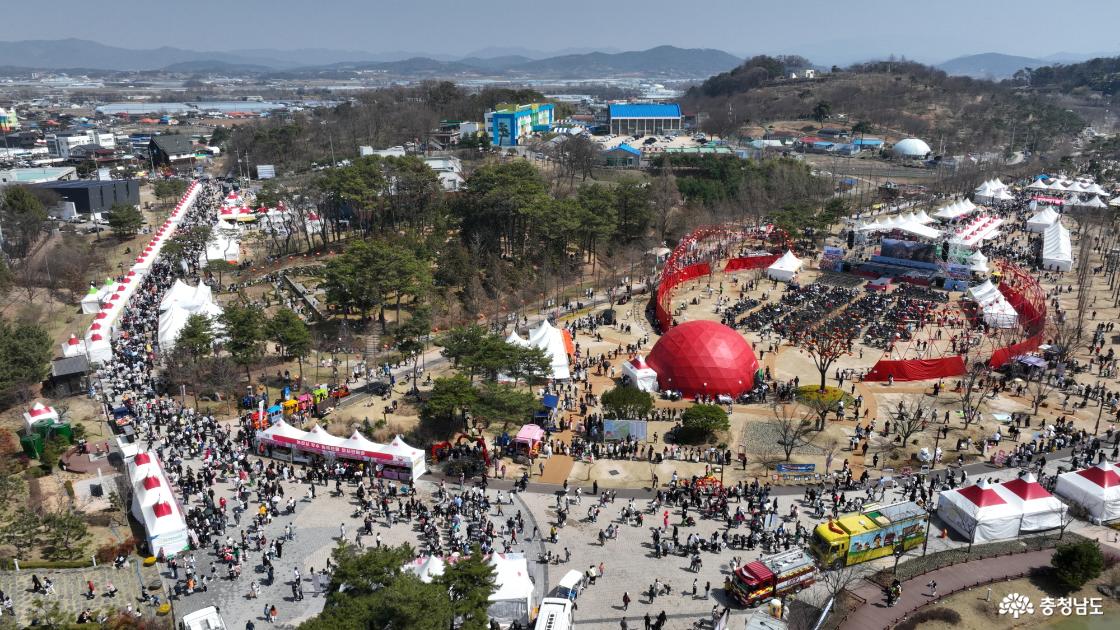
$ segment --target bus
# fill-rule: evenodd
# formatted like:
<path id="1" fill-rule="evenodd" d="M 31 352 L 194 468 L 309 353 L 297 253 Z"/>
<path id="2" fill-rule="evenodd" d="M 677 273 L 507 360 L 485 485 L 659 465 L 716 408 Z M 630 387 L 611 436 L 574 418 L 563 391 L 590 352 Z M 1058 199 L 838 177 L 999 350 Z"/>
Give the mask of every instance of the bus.
<path id="1" fill-rule="evenodd" d="M 572 604 L 571 600 L 559 598 L 544 598 L 541 603 L 535 623 L 535 630 L 568 630 L 574 626 Z"/>

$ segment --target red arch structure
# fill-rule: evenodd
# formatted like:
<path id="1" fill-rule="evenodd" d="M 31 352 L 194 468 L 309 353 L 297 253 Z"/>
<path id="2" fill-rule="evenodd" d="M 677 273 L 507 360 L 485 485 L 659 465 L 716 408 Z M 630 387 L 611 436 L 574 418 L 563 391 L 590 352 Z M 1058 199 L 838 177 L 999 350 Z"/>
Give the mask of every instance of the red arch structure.
<path id="1" fill-rule="evenodd" d="M 1015 357 L 1037 349 L 1043 343 L 1046 323 L 1046 293 L 1030 273 L 1015 265 L 999 260 L 996 265 L 1003 276 L 998 288 L 1019 315 L 1018 329 L 1022 332 L 1023 340 L 994 350 L 988 362 L 992 370 L 1001 367 Z M 865 381 L 885 381 L 892 377 L 896 381 L 911 381 L 960 376 L 968 369 L 961 355 L 950 355 L 938 358 L 901 360 L 880 359 L 864 377 Z"/>
<path id="2" fill-rule="evenodd" d="M 704 240 L 719 237 L 730 241 L 737 241 L 752 237 L 762 238 L 772 243 L 779 242 L 787 249 L 790 244 L 788 236 L 784 231 L 774 228 L 766 230 L 748 230 L 732 225 L 710 225 L 697 228 L 680 240 L 665 262 L 657 289 L 653 296 L 655 316 L 663 333 L 672 327 L 671 302 L 675 288 L 681 284 L 712 273 L 712 263 L 708 261 L 694 261 L 691 257 L 694 245 Z M 782 251 L 772 252 L 768 254 L 748 257 L 732 258 L 727 263 L 723 271 L 747 270 L 768 267 L 781 256 Z"/>

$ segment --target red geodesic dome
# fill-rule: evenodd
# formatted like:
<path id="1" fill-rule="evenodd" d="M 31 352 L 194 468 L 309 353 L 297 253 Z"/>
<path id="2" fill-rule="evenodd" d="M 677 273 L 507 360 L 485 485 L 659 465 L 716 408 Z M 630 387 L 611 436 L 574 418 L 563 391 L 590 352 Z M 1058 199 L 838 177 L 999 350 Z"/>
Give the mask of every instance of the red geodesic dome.
<path id="1" fill-rule="evenodd" d="M 660 389 L 677 390 L 690 397 L 700 394 L 712 395 L 725 394 L 736 396 L 753 388 L 755 375 L 759 367 L 759 363 L 749 343 L 736 330 L 715 321 L 699 320 L 684 323 L 670 329 L 654 346 L 645 360 L 657 373 Z"/>

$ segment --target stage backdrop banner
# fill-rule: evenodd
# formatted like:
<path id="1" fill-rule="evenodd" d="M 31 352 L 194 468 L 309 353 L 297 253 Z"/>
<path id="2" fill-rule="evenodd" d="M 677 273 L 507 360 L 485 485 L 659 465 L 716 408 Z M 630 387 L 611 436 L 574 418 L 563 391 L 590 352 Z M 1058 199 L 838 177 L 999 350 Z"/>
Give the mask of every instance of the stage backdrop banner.
<path id="1" fill-rule="evenodd" d="M 904 360 L 879 360 L 865 377 L 864 381 L 877 382 L 887 381 L 890 376 L 896 381 L 914 381 L 959 376 L 964 374 L 966 370 L 963 358 L 959 356 L 949 356 L 944 358 L 924 360 L 920 359 Z"/>

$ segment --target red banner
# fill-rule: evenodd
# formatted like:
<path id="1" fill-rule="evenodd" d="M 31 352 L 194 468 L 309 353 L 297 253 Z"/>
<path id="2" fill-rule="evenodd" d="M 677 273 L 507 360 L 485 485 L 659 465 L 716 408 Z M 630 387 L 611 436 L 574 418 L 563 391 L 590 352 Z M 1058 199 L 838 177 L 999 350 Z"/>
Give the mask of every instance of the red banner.
<path id="1" fill-rule="evenodd" d="M 879 360 L 864 378 L 865 381 L 876 382 L 887 381 L 890 376 L 896 381 L 911 381 L 932 379 L 964 375 L 966 368 L 962 357 L 957 355 L 937 359 L 889 360 Z"/>
<path id="2" fill-rule="evenodd" d="M 732 271 L 750 269 L 764 268 L 768 267 L 781 257 L 777 254 L 763 255 L 730 259 L 725 266 L 724 271 Z"/>

